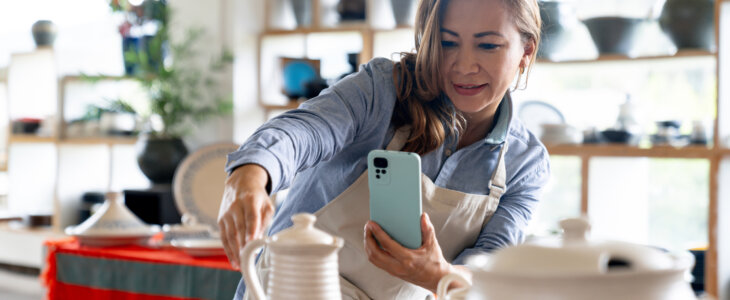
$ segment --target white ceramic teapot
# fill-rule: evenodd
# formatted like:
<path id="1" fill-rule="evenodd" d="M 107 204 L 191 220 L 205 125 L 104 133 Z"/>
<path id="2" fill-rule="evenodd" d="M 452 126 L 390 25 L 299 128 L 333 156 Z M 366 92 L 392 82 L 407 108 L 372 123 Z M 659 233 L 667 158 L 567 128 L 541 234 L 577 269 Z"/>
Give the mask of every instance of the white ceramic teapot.
<path id="1" fill-rule="evenodd" d="M 337 254 L 344 242 L 341 238 L 330 235 L 313 227 L 316 220 L 314 215 L 302 213 L 292 216 L 293 226 L 269 238 L 259 239 L 251 241 L 242 249 L 240 254 L 241 268 L 246 285 L 254 299 L 260 300 L 271 299 L 341 299 L 339 279 L 338 258 Z M 263 246 L 268 247 L 271 272 L 269 272 L 267 290 L 265 295 L 254 265 L 256 251 Z"/>
<path id="2" fill-rule="evenodd" d="M 562 243 L 548 244 L 528 243 L 498 250 L 492 254 L 476 256 L 468 260 L 467 264 L 473 275 L 472 284 L 465 299 L 559 299 L 563 300 L 584 299 L 606 299 L 677 300 L 696 299 L 686 277 L 695 260 L 689 253 L 673 254 L 642 245 L 613 241 L 588 241 L 590 226 L 588 220 L 577 218 L 563 220 L 560 224 L 564 231 Z M 455 280 L 463 285 L 468 281 L 459 275 L 452 273 L 441 279 L 438 286 L 444 286 L 439 291 L 438 299 L 458 299 L 463 290 L 446 291 L 445 287 Z"/>

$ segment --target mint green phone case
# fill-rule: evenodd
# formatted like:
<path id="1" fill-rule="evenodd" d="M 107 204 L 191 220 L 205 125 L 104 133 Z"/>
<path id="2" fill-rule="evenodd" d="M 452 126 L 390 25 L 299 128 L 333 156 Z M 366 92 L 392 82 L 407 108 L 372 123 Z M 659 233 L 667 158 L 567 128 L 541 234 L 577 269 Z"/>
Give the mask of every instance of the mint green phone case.
<path id="1" fill-rule="evenodd" d="M 422 209 L 421 198 L 421 164 L 419 154 L 408 152 L 381 150 L 372 150 L 368 155 L 368 178 L 370 197 L 370 219 L 378 224 L 395 240 L 405 247 L 415 250 L 421 246 L 421 235 L 420 218 Z M 384 158 L 386 165 L 382 166 Z"/>

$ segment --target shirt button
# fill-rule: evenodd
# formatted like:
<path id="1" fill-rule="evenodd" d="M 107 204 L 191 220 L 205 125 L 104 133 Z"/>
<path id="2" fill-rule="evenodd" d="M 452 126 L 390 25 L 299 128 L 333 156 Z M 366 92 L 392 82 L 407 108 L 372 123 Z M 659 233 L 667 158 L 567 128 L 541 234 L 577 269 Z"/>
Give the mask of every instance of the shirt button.
<path id="1" fill-rule="evenodd" d="M 446 156 L 450 156 L 452 153 L 453 152 L 449 149 L 446 149 L 444 152 L 444 153 Z"/>

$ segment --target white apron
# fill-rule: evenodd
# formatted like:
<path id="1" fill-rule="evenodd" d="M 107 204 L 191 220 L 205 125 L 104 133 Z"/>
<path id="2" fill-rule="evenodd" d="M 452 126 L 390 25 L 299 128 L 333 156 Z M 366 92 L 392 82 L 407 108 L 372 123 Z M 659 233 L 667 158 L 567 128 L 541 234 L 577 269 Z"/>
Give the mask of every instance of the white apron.
<path id="1" fill-rule="evenodd" d="M 389 274 L 368 261 L 364 248 L 364 225 L 370 219 L 367 169 L 357 180 L 337 197 L 315 213 L 317 217 L 316 226 L 326 232 L 343 238 L 345 242 L 339 254 L 339 266 L 341 287 L 343 299 L 425 299 L 433 294 L 430 291 L 402 280 Z M 474 245 L 481 230 L 497 209 L 500 198 L 505 190 L 506 175 L 504 157 L 508 147 L 506 141 L 500 152 L 497 166 L 489 182 L 489 195 L 469 194 L 436 186 L 428 177 L 422 174 L 422 210 L 428 214 L 436 230 L 436 237 L 446 261 L 451 262 L 466 248 Z M 410 127 L 398 129 L 386 150 L 399 150 L 403 148 L 410 134 Z M 264 250 L 257 266 L 265 290 L 268 277 L 268 251 Z"/>

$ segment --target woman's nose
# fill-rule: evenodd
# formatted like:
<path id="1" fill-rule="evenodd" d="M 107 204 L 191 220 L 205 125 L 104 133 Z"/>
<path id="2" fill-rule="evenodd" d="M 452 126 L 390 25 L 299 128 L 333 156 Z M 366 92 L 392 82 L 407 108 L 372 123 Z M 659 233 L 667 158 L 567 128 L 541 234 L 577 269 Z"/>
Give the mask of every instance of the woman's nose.
<path id="1" fill-rule="evenodd" d="M 457 53 L 456 60 L 456 71 L 464 75 L 476 73 L 478 72 L 479 68 L 475 55 L 474 51 L 472 49 L 468 49 L 468 47 L 464 47 Z"/>

